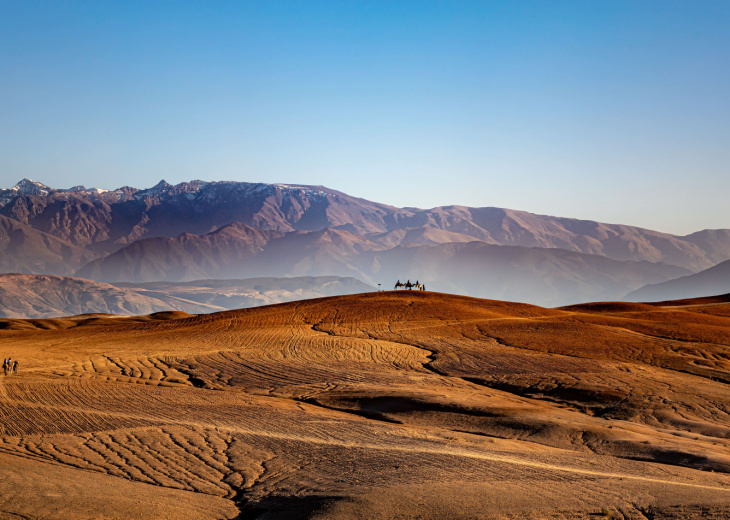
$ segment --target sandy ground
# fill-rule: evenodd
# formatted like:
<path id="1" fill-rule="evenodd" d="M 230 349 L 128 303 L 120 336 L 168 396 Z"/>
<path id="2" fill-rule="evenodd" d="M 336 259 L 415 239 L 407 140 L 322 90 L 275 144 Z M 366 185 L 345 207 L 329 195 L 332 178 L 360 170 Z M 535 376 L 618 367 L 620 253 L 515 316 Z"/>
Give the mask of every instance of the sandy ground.
<path id="1" fill-rule="evenodd" d="M 20 359 L 20 373 L 0 378 L 0 519 L 33 518 L 449 519 L 730 518 L 730 304 L 674 306 L 610 303 L 555 309 L 429 293 L 391 292 L 329 298 L 200 316 L 172 313 L 138 317 L 89 316 L 48 320 L 0 320 L 0 356 Z"/>

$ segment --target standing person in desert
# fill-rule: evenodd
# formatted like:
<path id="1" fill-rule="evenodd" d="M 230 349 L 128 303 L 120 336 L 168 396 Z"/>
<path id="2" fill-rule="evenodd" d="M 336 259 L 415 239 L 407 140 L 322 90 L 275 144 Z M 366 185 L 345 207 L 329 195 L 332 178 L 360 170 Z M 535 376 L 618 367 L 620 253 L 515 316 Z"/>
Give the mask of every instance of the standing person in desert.
<path id="1" fill-rule="evenodd" d="M 16 359 L 13 363 L 12 368 L 12 373 L 17 374 L 18 370 L 19 363 Z"/>

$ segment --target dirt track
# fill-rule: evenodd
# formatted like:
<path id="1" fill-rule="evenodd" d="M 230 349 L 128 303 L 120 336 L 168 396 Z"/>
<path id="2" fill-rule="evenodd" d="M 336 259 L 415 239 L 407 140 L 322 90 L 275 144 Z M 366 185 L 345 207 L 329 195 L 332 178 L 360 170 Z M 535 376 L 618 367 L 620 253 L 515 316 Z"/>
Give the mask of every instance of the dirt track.
<path id="1" fill-rule="evenodd" d="M 198 316 L 179 313 L 133 318 L 97 316 L 51 320 L 0 320 L 0 355 L 21 360 L 20 374 L 0 378 L 0 518 L 495 518 L 730 518 L 730 303 L 676 308 L 634 304 L 597 304 L 556 309 L 427 293 L 390 292 L 332 298 Z"/>

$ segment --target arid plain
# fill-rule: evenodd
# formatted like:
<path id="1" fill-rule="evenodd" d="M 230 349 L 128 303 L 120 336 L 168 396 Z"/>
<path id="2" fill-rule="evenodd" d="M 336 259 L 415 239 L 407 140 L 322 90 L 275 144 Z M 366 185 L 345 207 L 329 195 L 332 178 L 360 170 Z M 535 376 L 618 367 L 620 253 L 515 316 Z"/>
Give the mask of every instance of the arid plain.
<path id="1" fill-rule="evenodd" d="M 2 356 L 20 360 L 20 373 L 0 378 L 0 518 L 319 519 L 445 519 L 730 518 L 730 302 L 725 298 L 653 305 L 632 303 L 588 304 L 557 309 L 423 292 L 402 291 L 343 296 L 198 316 L 178 312 L 134 317 L 91 315 L 50 320 L 0 320 Z"/>

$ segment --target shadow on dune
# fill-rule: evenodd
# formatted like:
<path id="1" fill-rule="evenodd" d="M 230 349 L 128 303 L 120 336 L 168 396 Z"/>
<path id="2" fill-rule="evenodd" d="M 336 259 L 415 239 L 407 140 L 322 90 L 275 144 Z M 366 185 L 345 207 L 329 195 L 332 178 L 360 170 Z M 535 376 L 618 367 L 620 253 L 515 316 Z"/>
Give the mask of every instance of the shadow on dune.
<path id="1" fill-rule="evenodd" d="M 327 509 L 334 503 L 343 499 L 343 497 L 329 496 L 270 496 L 257 502 L 245 503 L 239 506 L 241 513 L 233 520 L 267 520 L 271 519 L 282 520 L 307 520 L 317 513 Z"/>

